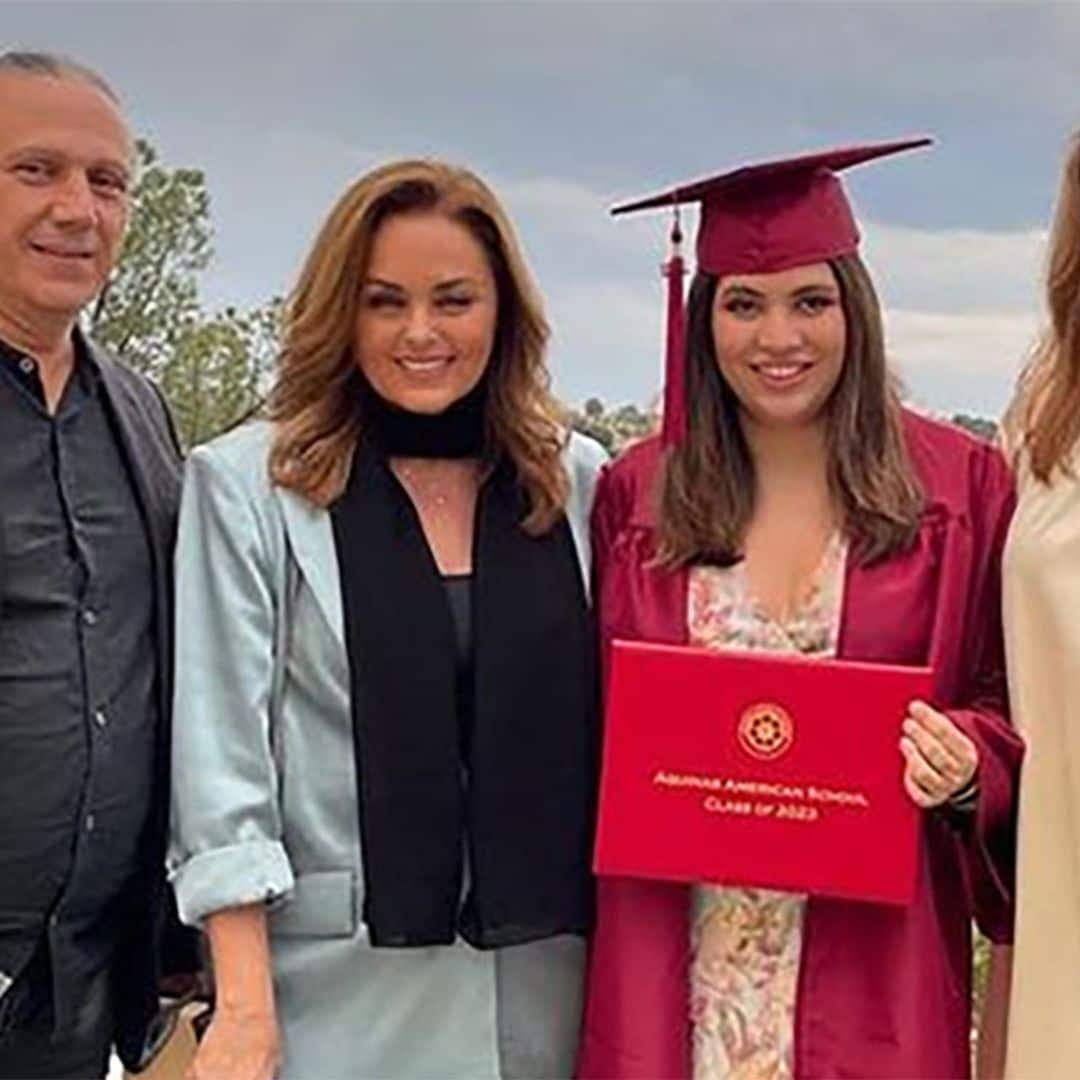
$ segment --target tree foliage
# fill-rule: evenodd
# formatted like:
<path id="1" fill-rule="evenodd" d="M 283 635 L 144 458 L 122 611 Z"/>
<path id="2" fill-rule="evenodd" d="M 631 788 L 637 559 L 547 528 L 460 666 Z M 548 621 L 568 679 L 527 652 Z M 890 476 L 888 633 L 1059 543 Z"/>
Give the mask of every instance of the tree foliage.
<path id="1" fill-rule="evenodd" d="M 628 445 L 649 435 L 658 429 L 658 415 L 651 409 L 644 410 L 632 403 L 621 405 L 608 412 L 600 398 L 592 397 L 585 402 L 580 410 L 572 408 L 569 412 L 569 422 L 574 429 L 597 440 L 614 456 Z"/>
<path id="2" fill-rule="evenodd" d="M 139 139 L 130 224 L 117 271 L 90 314 L 89 328 L 94 337 L 133 367 L 155 380 L 169 399 L 182 440 L 190 446 L 210 438 L 250 412 L 259 400 L 262 384 L 276 350 L 281 301 L 275 300 L 246 312 L 231 307 L 208 312 L 200 292 L 200 276 L 214 256 L 209 193 L 203 172 L 196 169 L 165 167 L 150 143 Z"/>
<path id="3" fill-rule="evenodd" d="M 569 409 L 569 422 L 573 428 L 597 440 L 612 454 L 616 454 L 628 445 L 657 431 L 659 427 L 659 417 L 654 408 L 642 409 L 634 404 L 624 404 L 609 410 L 600 398 L 590 396 L 579 409 Z M 988 441 L 995 440 L 998 426 L 993 420 L 973 414 L 958 413 L 951 416 L 951 422 Z"/>
<path id="4" fill-rule="evenodd" d="M 997 424 L 993 420 L 975 415 L 964 413 L 956 413 L 951 418 L 952 422 L 975 435 L 988 441 L 994 441 L 997 436 Z"/>
<path id="5" fill-rule="evenodd" d="M 276 300 L 263 307 L 244 313 L 230 307 L 210 316 L 201 316 L 180 328 L 170 360 L 161 372 L 159 384 L 170 402 L 178 430 L 187 445 L 196 445 L 225 430 L 250 413 L 261 400 L 264 376 L 272 365 L 277 346 L 280 302 Z"/>
<path id="6" fill-rule="evenodd" d="M 144 139 L 137 142 L 136 176 L 132 191 L 132 213 L 117 272 L 98 300 L 90 319 L 93 335 L 122 356 L 126 364 L 152 377 L 158 377 L 171 361 L 173 345 L 186 328 L 200 316 L 197 277 L 213 257 L 209 195 L 202 172 L 191 169 L 168 170 L 160 164 L 155 150 Z"/>

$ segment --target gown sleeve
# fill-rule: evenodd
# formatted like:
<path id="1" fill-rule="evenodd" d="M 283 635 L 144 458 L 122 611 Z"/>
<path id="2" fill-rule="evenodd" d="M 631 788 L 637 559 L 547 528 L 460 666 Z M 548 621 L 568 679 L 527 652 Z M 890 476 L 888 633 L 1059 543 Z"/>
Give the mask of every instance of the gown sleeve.
<path id="1" fill-rule="evenodd" d="M 1015 504 L 1015 491 L 1012 476 L 1001 453 L 989 446 L 973 461 L 970 515 L 974 553 L 964 655 L 971 658 L 955 699 L 958 705 L 945 711 L 975 744 L 978 751 L 978 795 L 972 819 L 957 831 L 957 842 L 963 845 L 963 866 L 976 920 L 985 935 L 999 943 L 1011 940 L 1015 865 L 1017 791 L 1024 742 L 1009 720 L 1001 610 L 1001 562 L 1006 536 Z"/>
<path id="2" fill-rule="evenodd" d="M 617 475 L 613 474 L 610 464 L 601 469 L 596 486 L 590 521 L 592 561 L 592 593 L 594 597 L 599 597 L 607 566 L 614 537 L 618 531 L 620 520 L 623 516 Z"/>

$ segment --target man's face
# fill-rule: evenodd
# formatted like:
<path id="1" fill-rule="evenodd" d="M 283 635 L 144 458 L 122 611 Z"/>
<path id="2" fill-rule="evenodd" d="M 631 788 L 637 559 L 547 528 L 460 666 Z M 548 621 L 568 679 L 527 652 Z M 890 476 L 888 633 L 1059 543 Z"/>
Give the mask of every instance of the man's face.
<path id="1" fill-rule="evenodd" d="M 0 316 L 23 323 L 47 316 L 72 317 L 101 290 L 118 257 L 128 213 L 132 146 L 127 127 L 117 107 L 100 90 L 74 77 L 57 78 L 0 72 Z"/>

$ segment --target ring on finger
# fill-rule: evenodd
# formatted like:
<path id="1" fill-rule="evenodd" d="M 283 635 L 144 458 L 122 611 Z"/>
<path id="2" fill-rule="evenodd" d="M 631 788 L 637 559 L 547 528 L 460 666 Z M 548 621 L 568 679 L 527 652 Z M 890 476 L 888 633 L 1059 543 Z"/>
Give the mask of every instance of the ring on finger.
<path id="1" fill-rule="evenodd" d="M 946 798 L 948 791 L 948 781 L 932 770 L 926 769 L 913 773 L 913 778 L 916 784 L 928 797 L 936 799 Z"/>
<path id="2" fill-rule="evenodd" d="M 923 756 L 934 771 L 944 778 L 950 784 L 957 778 L 958 764 L 948 752 L 938 747 L 934 747 L 930 752 L 924 752 Z"/>

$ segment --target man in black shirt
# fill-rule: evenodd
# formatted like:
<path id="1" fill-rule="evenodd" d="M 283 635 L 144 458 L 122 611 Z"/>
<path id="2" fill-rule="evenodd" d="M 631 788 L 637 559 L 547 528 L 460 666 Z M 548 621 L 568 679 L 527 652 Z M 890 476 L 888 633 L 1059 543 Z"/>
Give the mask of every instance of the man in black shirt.
<path id="1" fill-rule="evenodd" d="M 179 451 L 164 404 L 150 383 L 117 363 L 83 336 L 76 322 L 81 309 L 100 292 L 118 257 L 128 216 L 132 141 L 116 97 L 99 76 L 71 61 L 39 54 L 0 54 L 0 868 L 0 1077 L 103 1077 L 114 1044 L 127 1065 L 138 1068 L 149 1050 L 148 1030 L 157 1008 L 155 942 L 164 894 L 162 871 L 167 808 L 168 723 L 171 687 L 171 558 L 180 472 Z"/>

